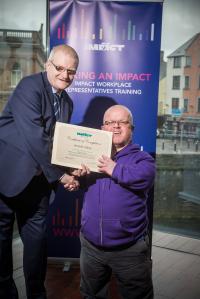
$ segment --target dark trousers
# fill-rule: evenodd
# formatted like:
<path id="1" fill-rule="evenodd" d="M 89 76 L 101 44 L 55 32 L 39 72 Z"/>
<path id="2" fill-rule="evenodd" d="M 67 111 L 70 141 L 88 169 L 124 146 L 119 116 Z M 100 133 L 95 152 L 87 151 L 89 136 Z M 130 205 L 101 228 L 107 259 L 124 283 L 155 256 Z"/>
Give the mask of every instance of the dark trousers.
<path id="1" fill-rule="evenodd" d="M 114 274 L 117 280 L 120 295 L 124 299 L 153 299 L 153 289 L 151 271 L 152 266 L 150 257 L 149 256 L 149 242 L 147 238 L 137 241 L 137 243 L 125 249 L 119 250 L 103 250 L 94 246 L 81 235 L 80 237 L 81 241 L 81 254 L 80 258 L 81 278 L 80 290 L 84 299 L 109 299 L 108 288 L 112 273 Z"/>
<path id="2" fill-rule="evenodd" d="M 23 265 L 26 288 L 27 296 L 28 299 L 46 299 L 46 293 L 44 283 L 46 272 L 47 259 L 46 240 L 46 218 L 48 209 L 50 192 L 51 192 L 50 187 L 44 176 L 40 175 L 41 176 L 35 176 L 23 192 L 16 196 L 11 198 L 8 198 L 0 194 L 0 299 L 18 299 L 18 293 L 13 278 L 12 242 L 13 228 L 14 221 L 16 215 L 20 235 L 24 246 L 23 257 Z"/>

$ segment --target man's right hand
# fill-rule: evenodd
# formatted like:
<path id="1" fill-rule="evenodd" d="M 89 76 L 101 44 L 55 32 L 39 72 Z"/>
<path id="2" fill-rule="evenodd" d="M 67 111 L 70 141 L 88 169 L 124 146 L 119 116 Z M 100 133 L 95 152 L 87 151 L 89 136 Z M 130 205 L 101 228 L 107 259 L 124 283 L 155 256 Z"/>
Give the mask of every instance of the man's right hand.
<path id="1" fill-rule="evenodd" d="M 78 180 L 72 175 L 65 174 L 60 180 L 60 183 L 63 184 L 64 188 L 69 191 L 74 191 L 78 190 L 80 185 Z"/>

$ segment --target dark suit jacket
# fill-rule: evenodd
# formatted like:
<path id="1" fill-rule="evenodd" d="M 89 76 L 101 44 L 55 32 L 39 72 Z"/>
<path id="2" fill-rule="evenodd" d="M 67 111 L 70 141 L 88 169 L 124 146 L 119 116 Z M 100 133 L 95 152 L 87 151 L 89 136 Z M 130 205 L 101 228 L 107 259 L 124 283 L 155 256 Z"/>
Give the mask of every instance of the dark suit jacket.
<path id="1" fill-rule="evenodd" d="M 18 85 L 9 99 L 7 104 L 0 118 L 0 193 L 8 197 L 14 196 L 20 193 L 27 185 L 36 173 L 38 169 L 42 170 L 45 176 L 50 183 L 55 182 L 63 174 L 63 170 L 59 167 L 51 164 L 51 157 L 52 139 L 55 123 L 55 119 L 53 107 L 53 95 L 52 88 L 47 79 L 46 72 L 36 74 L 23 78 Z M 60 121 L 65 122 L 69 121 L 72 113 L 73 105 L 71 100 L 65 91 L 61 106 L 61 116 Z"/>

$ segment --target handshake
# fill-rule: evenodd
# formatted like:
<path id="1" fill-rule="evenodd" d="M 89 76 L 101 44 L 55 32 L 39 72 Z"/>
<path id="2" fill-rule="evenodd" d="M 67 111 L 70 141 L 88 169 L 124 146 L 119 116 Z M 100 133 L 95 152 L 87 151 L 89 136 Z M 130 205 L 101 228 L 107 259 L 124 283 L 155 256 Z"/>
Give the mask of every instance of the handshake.
<path id="1" fill-rule="evenodd" d="M 79 183 L 80 178 L 86 176 L 90 174 L 90 170 L 86 165 L 82 164 L 80 169 L 74 169 L 69 172 L 69 174 L 65 173 L 59 180 L 60 183 L 63 184 L 64 188 L 69 191 L 76 191 L 78 190 L 80 186 L 80 181 Z M 104 155 L 102 155 L 102 156 L 98 161 L 98 169 L 100 173 L 104 173 L 110 176 L 112 176 L 113 171 L 116 164 L 112 159 Z"/>
<path id="2" fill-rule="evenodd" d="M 78 169 L 70 170 L 68 175 L 66 172 L 59 180 L 60 183 L 63 184 L 64 188 L 69 191 L 74 191 L 78 190 L 80 186 L 80 182 L 79 181 L 80 177 L 86 176 L 86 175 L 90 173 L 90 171 L 88 167 L 82 164 L 81 167 L 81 169 Z"/>

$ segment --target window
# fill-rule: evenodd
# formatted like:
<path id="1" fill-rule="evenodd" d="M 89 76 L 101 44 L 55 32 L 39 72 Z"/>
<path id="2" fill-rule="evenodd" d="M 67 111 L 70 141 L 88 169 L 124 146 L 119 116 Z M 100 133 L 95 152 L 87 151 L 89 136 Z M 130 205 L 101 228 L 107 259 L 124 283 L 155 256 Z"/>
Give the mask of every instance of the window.
<path id="1" fill-rule="evenodd" d="M 166 34 L 170 37 L 171 41 L 169 43 L 171 48 L 169 58 L 167 61 L 167 78 L 170 78 L 170 83 L 167 82 L 166 95 L 160 98 L 163 102 L 163 115 L 158 115 L 158 127 L 161 133 L 157 141 L 157 172 L 155 185 L 154 202 L 154 228 L 172 233 L 186 235 L 200 239 L 200 173 L 199 169 L 200 161 L 200 64 L 200 53 L 199 49 L 200 45 L 194 37 L 196 33 L 196 22 L 192 5 L 187 1 L 173 1 L 165 0 L 164 5 L 167 9 L 171 5 L 171 17 L 167 23 L 166 14 L 166 10 L 163 10 L 162 40 L 161 44 L 166 44 Z M 175 19 L 172 15 L 172 11 L 178 15 L 184 14 L 185 25 L 177 28 Z M 194 31 L 186 37 L 184 26 L 194 26 Z M 194 63 L 195 59 L 197 71 L 192 71 L 191 67 Z M 176 45 L 171 37 L 176 37 Z M 196 18 L 199 22 L 199 9 Z M 163 46 L 164 56 L 166 55 L 165 46 Z M 182 88 L 189 88 L 189 90 L 184 90 L 182 95 Z M 165 108 L 168 103 L 170 109 Z M 177 7 L 174 2 L 179 3 Z M 174 53 L 178 53 L 175 58 Z M 171 28 L 173 22 L 173 31 Z M 190 43 L 190 49 L 187 47 Z M 178 75 L 182 77 L 173 77 Z"/>
<path id="2" fill-rule="evenodd" d="M 47 39 L 46 32 L 46 10 L 47 0 L 39 0 L 35 1 L 27 0 L 20 0 L 16 1 L 0 1 L 0 47 L 0 115 L 4 108 L 13 90 L 21 79 L 25 76 L 38 72 L 43 71 L 44 62 L 46 61 L 46 43 Z M 16 221 L 14 224 L 14 237 L 18 237 L 18 231 Z M 33 13 L 35 10 L 37 6 L 37 15 Z"/>
<path id="3" fill-rule="evenodd" d="M 174 68 L 180 68 L 181 66 L 181 57 L 180 56 L 178 57 L 174 57 Z"/>
<path id="4" fill-rule="evenodd" d="M 183 111 L 184 113 L 188 112 L 189 99 L 188 101 L 188 99 L 184 99 L 184 106 Z"/>
<path id="5" fill-rule="evenodd" d="M 186 56 L 186 61 L 185 65 L 186 67 L 190 67 L 192 63 L 192 60 L 190 56 Z"/>
<path id="6" fill-rule="evenodd" d="M 46 5 L 45 0 L 40 1 L 41 6 L 44 6 L 43 17 L 41 15 L 41 21 L 44 21 L 40 24 L 34 20 L 34 16 L 32 16 L 32 12 L 34 6 L 31 0 L 28 0 L 30 5 L 28 6 L 31 10 L 20 11 L 20 19 L 28 20 L 27 14 L 29 13 L 31 19 L 33 17 L 35 24 L 34 29 L 37 25 L 39 30 L 34 30 L 26 24 L 21 24 L 21 29 L 12 28 L 6 29 L 0 29 L 0 114 L 4 107 L 9 97 L 13 90 L 21 79 L 25 76 L 42 71 L 43 71 L 44 67 L 44 63 L 46 59 L 45 51 L 43 43 L 43 24 L 45 21 L 45 13 Z M 14 10 L 18 11 L 18 5 L 21 5 L 23 8 L 23 0 L 18 0 L 16 4 L 12 6 L 12 11 Z M 6 15 L 10 13 L 9 2 L 6 11 Z M 23 26 L 29 28 L 29 30 L 23 29 Z M 0 5 L 0 11 L 1 9 L 1 3 Z M 17 17 L 19 15 L 16 13 Z M 1 17 L 0 22 L 1 24 Z"/>
<path id="7" fill-rule="evenodd" d="M 172 98 L 172 111 L 174 109 L 178 109 L 179 107 L 179 98 Z"/>
<path id="8" fill-rule="evenodd" d="M 173 76 L 173 84 L 172 88 L 175 89 L 180 89 L 180 76 Z"/>
<path id="9" fill-rule="evenodd" d="M 11 73 L 11 87 L 15 87 L 21 79 L 22 77 L 22 73 L 19 63 L 15 63 L 13 66 Z"/>
<path id="10" fill-rule="evenodd" d="M 189 76 L 185 76 L 185 89 L 189 89 L 189 81 L 190 77 Z"/>
<path id="11" fill-rule="evenodd" d="M 200 113 L 200 98 L 198 98 L 197 105 L 197 112 Z"/>

